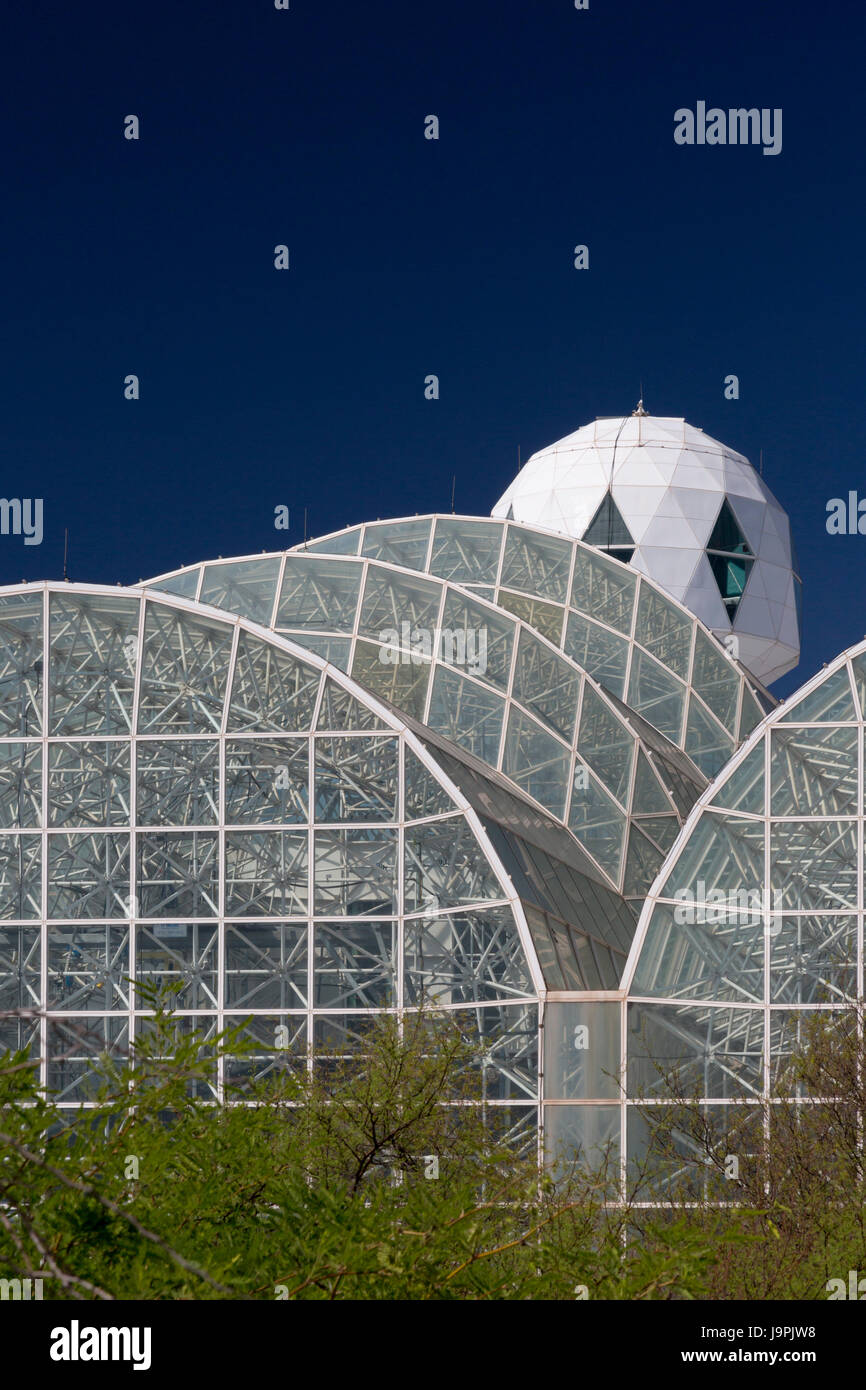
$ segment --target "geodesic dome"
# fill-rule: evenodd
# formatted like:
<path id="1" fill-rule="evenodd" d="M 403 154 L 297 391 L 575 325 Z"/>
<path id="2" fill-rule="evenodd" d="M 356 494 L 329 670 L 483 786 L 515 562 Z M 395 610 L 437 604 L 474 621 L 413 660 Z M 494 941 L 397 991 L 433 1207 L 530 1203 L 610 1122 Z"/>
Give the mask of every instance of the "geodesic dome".
<path id="1" fill-rule="evenodd" d="M 640 408 L 633 415 L 597 420 L 533 454 L 493 508 L 493 516 L 513 519 L 577 537 L 625 561 L 655 581 L 718 635 L 736 638 L 735 654 L 759 679 L 770 683 L 792 668 L 799 658 L 801 584 L 787 515 L 748 459 L 679 418 L 648 416 Z"/>

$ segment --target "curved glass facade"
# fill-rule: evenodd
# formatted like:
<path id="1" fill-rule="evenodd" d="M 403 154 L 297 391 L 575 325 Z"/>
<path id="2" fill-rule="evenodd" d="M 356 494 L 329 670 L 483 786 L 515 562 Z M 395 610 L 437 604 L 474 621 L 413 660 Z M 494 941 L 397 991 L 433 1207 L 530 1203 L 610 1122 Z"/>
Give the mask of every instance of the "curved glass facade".
<path id="1" fill-rule="evenodd" d="M 475 811 L 418 737 L 395 714 L 343 674 L 261 627 L 179 599 L 133 590 L 46 584 L 0 591 L 0 1009 L 0 1046 L 30 1047 L 42 1057 L 42 1078 L 65 1105 L 87 1103 L 95 1057 L 123 1055 L 137 1031 L 149 1027 L 148 986 L 175 984 L 179 1015 L 217 1029 L 248 1018 L 256 1060 L 216 1062 L 206 1096 L 218 1096 L 226 1078 L 288 1065 L 314 1066 L 318 1050 L 359 1046 L 371 1012 L 412 1007 L 422 996 L 456 1014 L 481 1046 L 487 1099 L 517 1142 L 535 1143 L 538 1099 L 538 1002 L 543 980 L 521 901 Z"/>
<path id="2" fill-rule="evenodd" d="M 772 697 L 689 610 L 623 561 L 599 553 L 593 545 L 515 522 L 448 516 L 368 524 L 313 542 L 303 549 L 358 554 L 385 559 L 488 592 L 493 601 L 530 623 L 610 690 L 691 755 L 708 775 L 713 775 L 773 702 Z"/>
<path id="3" fill-rule="evenodd" d="M 627 1011 L 623 1035 L 629 1040 L 622 1061 L 630 1069 L 628 1129 L 633 1149 L 644 1126 L 648 1107 L 666 1097 L 660 1079 L 640 1057 L 662 1057 L 692 1084 L 695 1094 L 728 1125 L 747 1122 L 749 1105 L 771 1099 L 786 1064 L 802 1042 L 807 1019 L 817 1011 L 838 1011 L 863 1001 L 863 930 L 864 712 L 866 708 L 866 648 L 866 643 L 840 658 L 770 715 L 701 799 L 645 904 L 624 978 Z"/>
<path id="4" fill-rule="evenodd" d="M 350 672 L 364 686 L 498 770 L 571 829 L 613 888 L 639 903 L 685 817 L 706 783 L 703 773 L 653 723 L 637 715 L 527 622 L 506 614 L 493 603 L 443 579 L 419 574 L 379 560 L 291 553 L 215 563 L 156 582 L 156 587 L 195 587 L 198 599 L 265 622 Z M 638 663 L 651 659 L 636 647 Z"/>
<path id="5" fill-rule="evenodd" d="M 494 519 L 431 516 L 355 527 L 294 549 L 290 554 L 351 555 L 389 563 L 439 578 L 489 599 L 529 625 L 690 756 L 707 776 L 714 775 L 774 701 L 701 622 L 646 577 L 584 543 L 526 526 Z M 278 554 L 226 562 L 254 566 L 244 584 L 219 562 L 186 568 L 151 581 L 151 585 L 231 608 L 241 600 L 258 604 L 259 621 L 264 621 L 270 591 L 270 621 L 280 628 L 277 596 L 283 593 Z"/>

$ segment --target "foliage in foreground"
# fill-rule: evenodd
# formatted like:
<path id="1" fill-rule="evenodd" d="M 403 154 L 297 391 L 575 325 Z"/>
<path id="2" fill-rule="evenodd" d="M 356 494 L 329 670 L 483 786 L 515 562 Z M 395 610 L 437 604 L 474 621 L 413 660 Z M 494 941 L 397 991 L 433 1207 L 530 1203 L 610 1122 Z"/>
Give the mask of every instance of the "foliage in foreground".
<path id="1" fill-rule="evenodd" d="M 866 1266 L 861 1120 L 866 1109 L 859 1023 L 815 1030 L 788 1083 L 815 1096 L 844 1096 L 799 1114 L 777 1106 L 766 1117 L 759 1106 L 726 1126 L 687 1096 L 657 1114 L 651 1163 L 680 1177 L 665 1189 L 669 1210 L 652 1212 L 639 1204 L 660 1191 L 651 1165 L 633 1177 L 630 1202 L 617 1201 L 613 1154 L 541 1177 L 534 1152 L 521 1155 L 500 1140 L 481 1106 L 477 1060 L 449 1020 L 424 1013 L 376 1019 L 361 1056 L 334 1058 L 312 1074 L 291 1060 L 266 1079 L 228 1089 L 229 1106 L 199 1101 L 218 1055 L 229 1057 L 236 1076 L 246 1047 L 238 1028 L 215 1040 L 185 1031 L 164 998 L 155 1000 L 153 1028 L 137 1042 L 134 1067 L 116 1067 L 105 1058 L 91 1109 L 69 1112 L 39 1093 L 32 1064 L 22 1053 L 0 1057 L 0 1278 L 43 1277 L 46 1299 L 517 1299 L 824 1298 L 827 1279 Z M 728 1177 L 732 1152 L 742 1156 L 735 1182 Z"/>

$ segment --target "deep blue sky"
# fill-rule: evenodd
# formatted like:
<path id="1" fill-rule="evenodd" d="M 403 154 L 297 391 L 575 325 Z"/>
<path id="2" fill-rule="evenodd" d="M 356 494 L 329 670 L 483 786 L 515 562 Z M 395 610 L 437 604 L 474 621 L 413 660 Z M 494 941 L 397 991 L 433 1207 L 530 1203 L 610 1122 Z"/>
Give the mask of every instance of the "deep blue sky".
<path id="1" fill-rule="evenodd" d="M 681 415 L 756 459 L 764 448 L 764 477 L 791 514 L 804 575 L 806 631 L 801 668 L 775 688 L 783 694 L 866 631 L 866 538 L 826 535 L 826 499 L 866 486 L 863 341 L 864 297 L 863 13 L 854 0 L 594 1 L 581 13 L 570 0 L 296 1 L 283 13 L 269 0 L 114 4 L 9 6 L 0 46 L 3 188 L 2 496 L 44 497 L 46 538 L 40 548 L 0 536 L 0 583 L 60 575 L 67 525 L 72 579 L 126 583 L 195 560 L 282 546 L 273 507 L 291 507 L 290 543 L 300 540 L 305 505 L 313 536 L 359 520 L 449 508 L 453 473 L 458 512 L 486 514 L 527 454 L 595 417 L 632 410 L 641 380 L 652 413 Z M 713 106 L 783 107 L 783 153 L 768 158 L 757 148 L 681 148 L 673 142 L 673 111 L 703 99 Z M 572 269 L 574 244 L 590 245 L 590 271 Z M 141 401 L 122 399 L 126 373 L 140 375 Z M 290 245 L 291 270 L 273 269 L 273 246 Z M 422 138 L 427 113 L 441 117 L 439 143 Z M 724 400 L 723 377 L 739 374 L 741 400 Z M 123 139 L 123 117 L 140 116 L 141 140 Z M 441 400 L 424 401 L 426 374 L 441 377 Z"/>

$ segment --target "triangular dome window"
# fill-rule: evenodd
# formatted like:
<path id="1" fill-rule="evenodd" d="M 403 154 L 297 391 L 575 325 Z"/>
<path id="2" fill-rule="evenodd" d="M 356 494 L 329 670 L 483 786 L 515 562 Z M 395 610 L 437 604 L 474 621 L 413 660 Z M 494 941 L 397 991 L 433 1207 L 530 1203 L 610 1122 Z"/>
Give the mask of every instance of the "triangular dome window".
<path id="1" fill-rule="evenodd" d="M 733 620 L 747 584 L 754 557 L 739 524 L 727 499 L 724 500 L 707 544 L 707 556 L 729 618 Z"/>
<path id="2" fill-rule="evenodd" d="M 617 558 L 626 563 L 631 560 L 635 546 L 634 540 L 610 492 L 607 492 L 583 536 L 583 542 L 611 553 Z"/>

